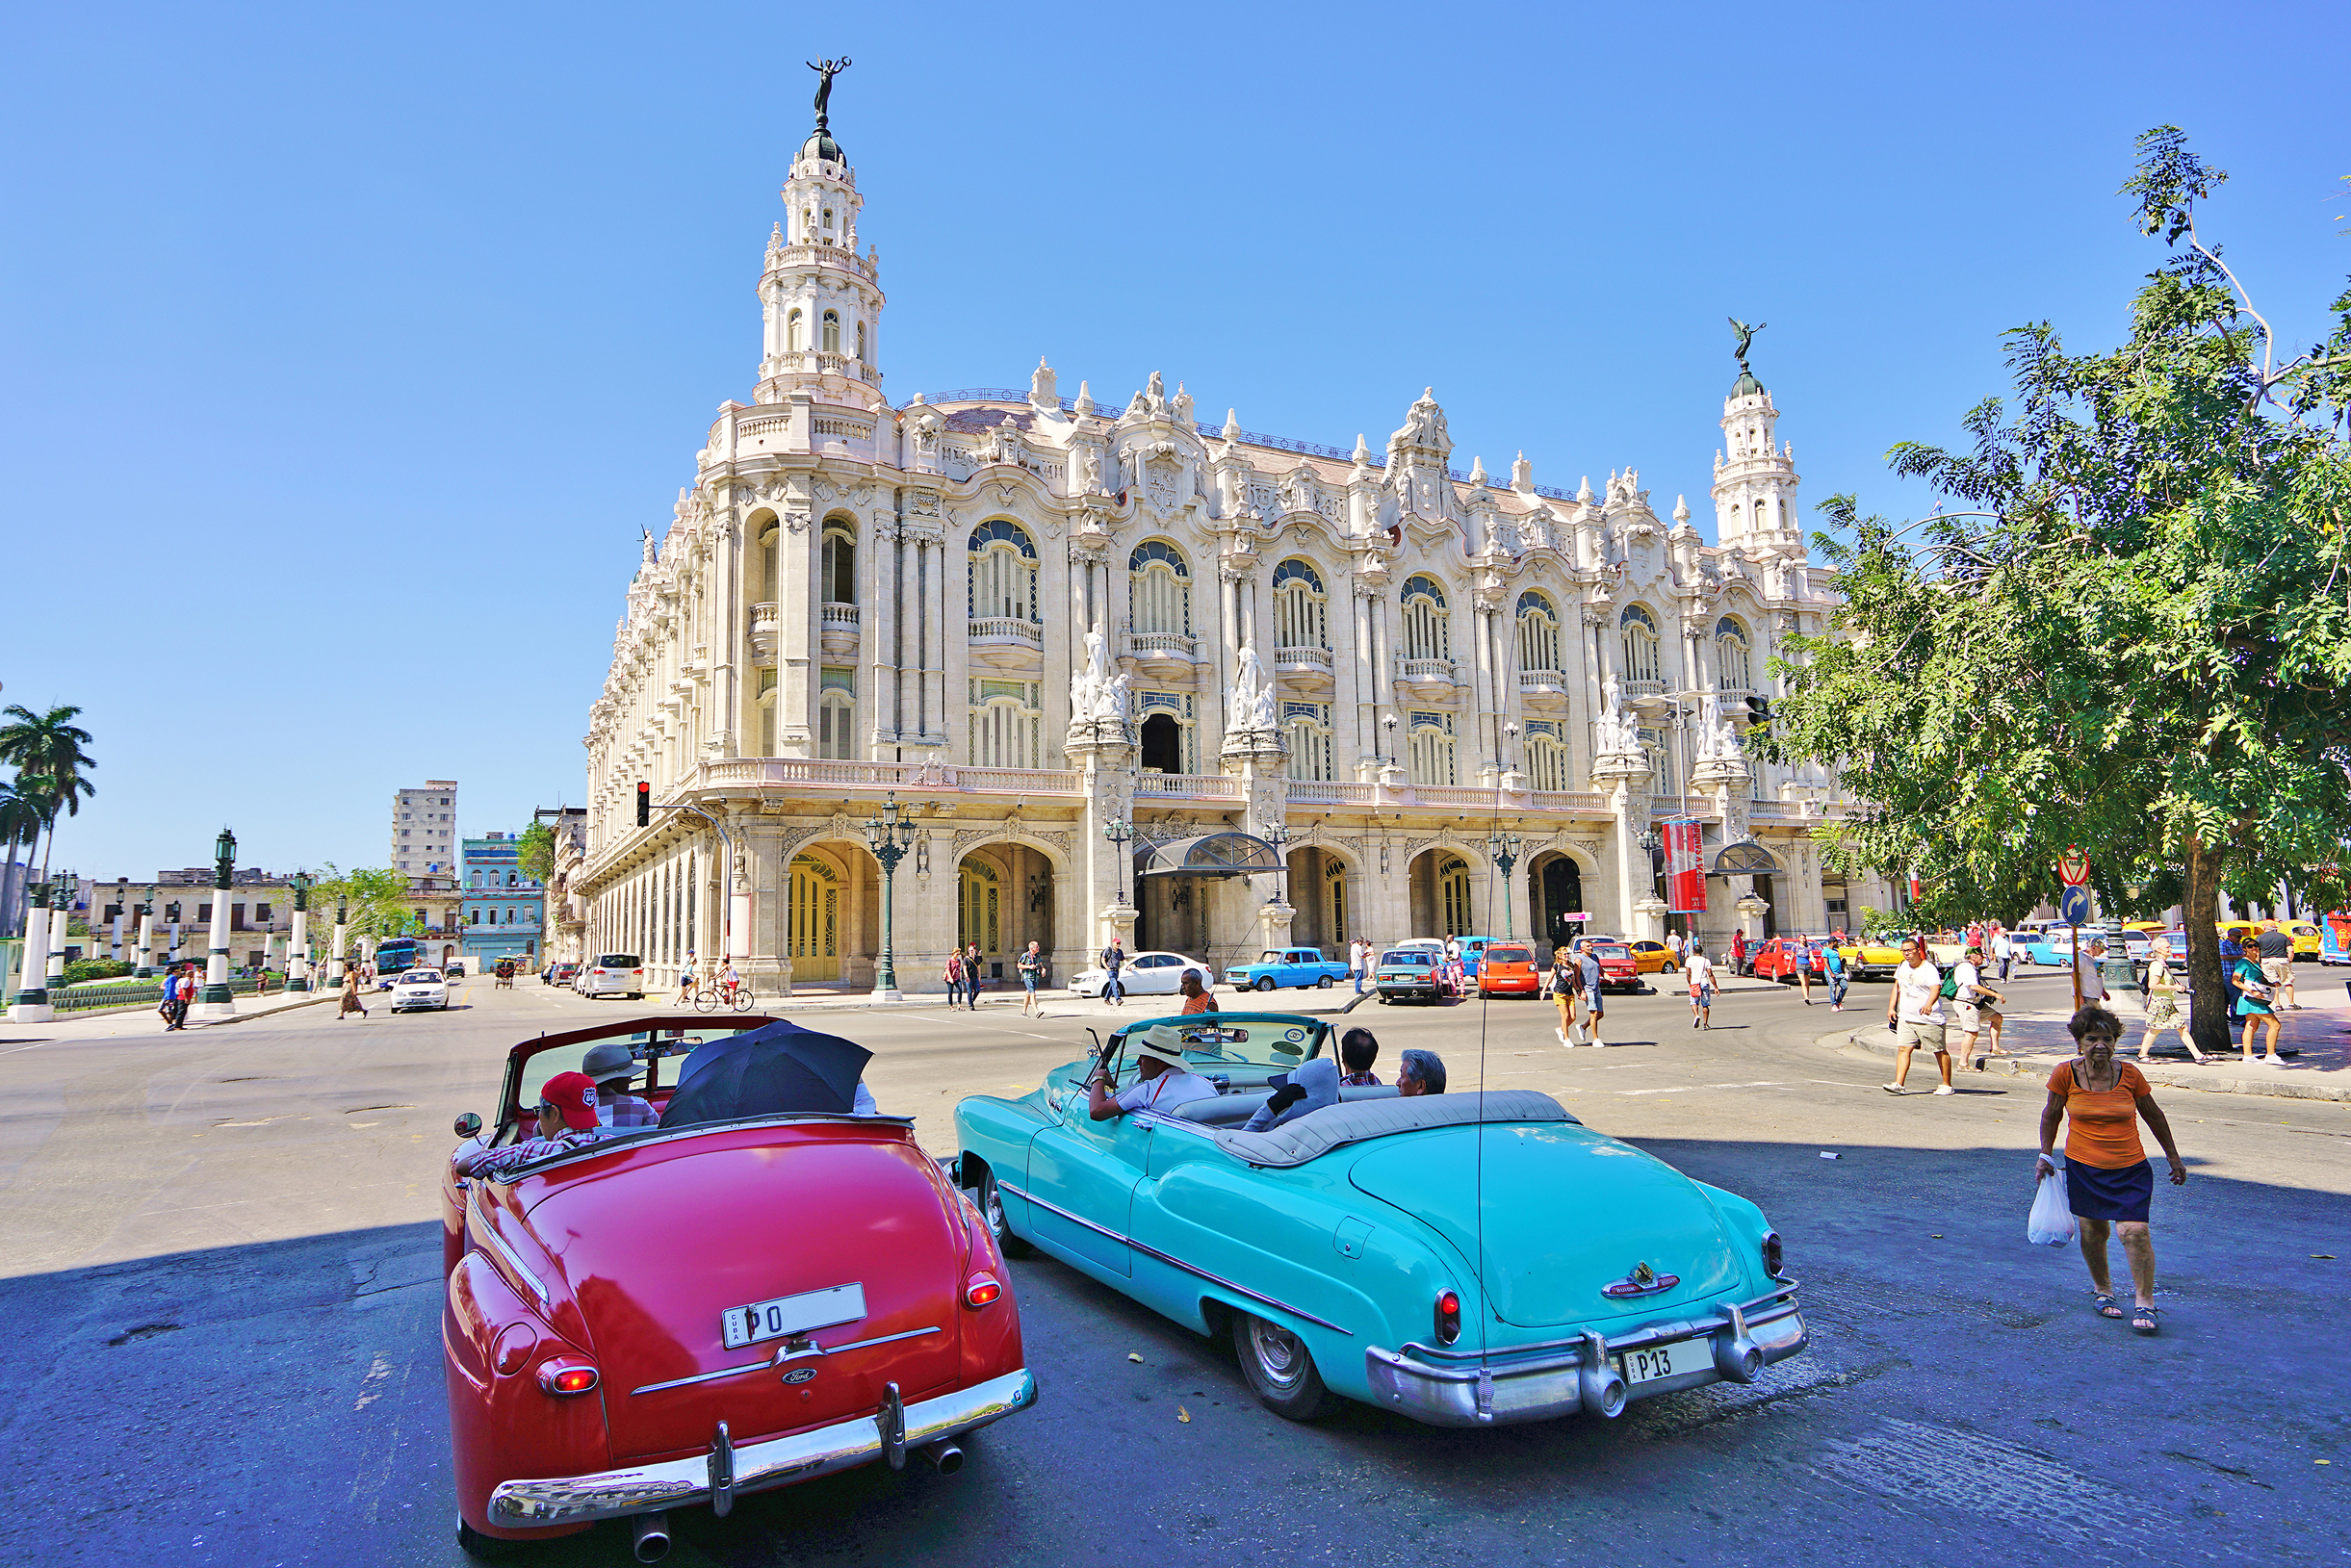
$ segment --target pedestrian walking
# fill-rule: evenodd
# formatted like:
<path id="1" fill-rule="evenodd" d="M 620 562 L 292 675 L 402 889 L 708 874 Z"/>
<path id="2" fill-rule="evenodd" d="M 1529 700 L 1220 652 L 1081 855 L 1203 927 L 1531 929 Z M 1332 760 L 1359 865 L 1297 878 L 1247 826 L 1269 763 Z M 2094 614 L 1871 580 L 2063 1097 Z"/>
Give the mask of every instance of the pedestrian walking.
<path id="1" fill-rule="evenodd" d="M 2301 1010 L 2294 991 L 2292 940 L 2274 917 L 2266 920 L 2255 943 L 2260 967 L 2272 991 L 2276 1011 Z"/>
<path id="2" fill-rule="evenodd" d="M 951 947 L 943 970 L 943 980 L 946 987 L 948 997 L 948 1004 L 951 1009 L 959 1005 L 963 997 L 964 980 L 962 950 L 960 946 Z"/>
<path id="3" fill-rule="evenodd" d="M 1897 1068 L 1894 1081 L 1882 1086 L 1889 1093 L 1903 1094 L 1913 1052 L 1923 1046 L 1934 1052 L 1941 1081 L 1933 1092 L 1939 1095 L 1954 1094 L 1942 1004 L 1945 982 L 1940 970 L 1931 961 L 1925 938 L 1913 936 L 1902 940 L 1903 962 L 1895 968 L 1886 1015 L 1888 1029 L 1898 1034 Z"/>
<path id="4" fill-rule="evenodd" d="M 1986 1070 L 1989 1055 L 2005 1055 L 2000 1044 L 2001 1015 L 1996 1004 L 2004 1003 L 2005 995 L 1983 983 L 1982 970 L 1986 956 L 1981 945 L 1970 945 L 1951 976 L 1954 988 L 1952 999 L 1962 1039 L 1958 1059 L 1977 1071 Z M 1976 1056 L 1976 1040 L 1987 1024 L 1993 1037 L 1985 1057 Z"/>
<path id="5" fill-rule="evenodd" d="M 1571 1048 L 1580 1042 L 1577 1038 L 1576 995 L 1580 978 L 1573 956 L 1564 945 L 1556 947 L 1549 976 L 1551 994 L 1561 1019 L 1554 1034 L 1563 1046 Z"/>
<path id="6" fill-rule="evenodd" d="M 2223 933 L 2218 948 L 2223 973 L 2224 990 L 2229 1023 L 2234 1026 L 2241 1015 L 2238 976 L 2240 962 L 2247 956 L 2239 936 L 2246 933 L 2243 927 L 2232 927 Z"/>
<path id="7" fill-rule="evenodd" d="M 1713 966 L 1700 943 L 1693 941 L 1691 945 L 1685 961 L 1692 1014 L 1692 1027 L 1701 1030 L 1711 1030 L 1711 1003 L 1716 989 Z"/>
<path id="8" fill-rule="evenodd" d="M 1817 945 L 1800 934 L 1793 938 L 1796 966 L 1796 975 L 1803 1003 L 1808 1008 L 1811 1004 L 1811 988 L 1813 967 L 1819 962 Z"/>
<path id="9" fill-rule="evenodd" d="M 968 1010 L 976 1011 L 983 983 L 984 963 L 979 945 L 974 941 L 968 944 L 964 953 L 964 966 L 968 998 Z"/>
<path id="10" fill-rule="evenodd" d="M 1580 956 L 1579 974 L 1583 992 L 1582 1001 L 1586 1021 L 1587 1042 L 1595 1047 L 1602 1047 L 1606 1042 L 1600 1038 L 1604 1010 L 1602 991 L 1602 971 L 1595 948 L 1587 945 Z"/>
<path id="11" fill-rule="evenodd" d="M 1849 972 L 1841 946 L 1833 939 L 1824 945 L 1823 960 L 1824 976 L 1829 990 L 1831 1012 L 1842 1012 L 1849 984 Z"/>
<path id="12" fill-rule="evenodd" d="M 2153 1172 L 2136 1129 L 2143 1118 L 2166 1154 L 2172 1185 L 2184 1186 L 2187 1171 L 2167 1120 L 2137 1067 L 2115 1059 L 2122 1027 L 2114 1013 L 2094 1004 L 2079 1010 L 2068 1024 L 2080 1054 L 2052 1072 L 2041 1120 L 2036 1180 L 2057 1170 L 2053 1154 L 2059 1121 L 2066 1122 L 2065 1179 L 2070 1210 L 2080 1221 L 2080 1245 L 2093 1284 L 2094 1309 L 2102 1318 L 2123 1317 L 2114 1300 L 2107 1257 L 2108 1231 L 2118 1231 L 2132 1276 L 2134 1302 L 2130 1318 L 2134 1332 L 2151 1335 L 2158 1330 L 2158 1311 L 2155 1304 L 2155 1260 L 2149 1218 L 2153 1190 Z"/>
<path id="13" fill-rule="evenodd" d="M 1678 931 L 1669 931 L 1666 940 L 1676 965 L 1686 964 L 1689 948 L 1682 934 Z"/>
<path id="14" fill-rule="evenodd" d="M 1126 959 L 1122 938 L 1114 934 L 1099 956 L 1099 964 L 1107 973 L 1101 991 L 1102 998 L 1115 1006 L 1123 1007 L 1124 995 L 1122 974 Z"/>
<path id="15" fill-rule="evenodd" d="M 2157 936 L 2150 945 L 2145 1006 L 2145 1031 L 2139 1043 L 2138 1060 L 2143 1064 L 2166 1028 L 2176 1031 L 2194 1064 L 2203 1065 L 2209 1060 L 2195 1043 L 2181 1007 L 2178 985 L 2170 967 L 2170 949 L 2168 939 Z"/>
<path id="16" fill-rule="evenodd" d="M 1997 965 L 1998 978 L 2003 982 L 2009 979 L 2014 948 L 2014 943 L 2008 932 L 2002 928 L 1996 928 L 1991 943 L 1990 953 Z"/>
<path id="17" fill-rule="evenodd" d="M 2246 953 L 2236 960 L 2235 971 L 2238 995 L 2238 1010 L 2243 1019 L 2241 1046 L 2242 1061 L 2249 1063 L 2255 1060 L 2254 1039 L 2258 1029 L 2266 1029 L 2265 1055 L 2261 1059 L 2271 1065 L 2284 1065 L 2279 1052 L 2280 1023 L 2276 1011 L 2276 995 L 2255 956 Z"/>
<path id="18" fill-rule="evenodd" d="M 1355 993 L 1358 995 L 1363 993 L 1364 984 L 1371 961 L 1370 945 L 1364 938 L 1358 936 L 1349 945 L 1349 969 Z"/>
<path id="19" fill-rule="evenodd" d="M 173 1003 L 178 986 L 178 976 L 176 971 L 168 971 L 164 979 L 158 1012 L 165 1024 L 165 1032 L 170 1032 L 174 1026 L 173 1019 Z"/>
<path id="20" fill-rule="evenodd" d="M 1037 990 L 1045 971 L 1046 964 L 1039 940 L 1032 939 L 1018 960 L 1018 972 L 1024 989 L 1023 1015 L 1042 1015 L 1037 999 Z"/>
<path id="21" fill-rule="evenodd" d="M 1744 930 L 1735 930 L 1727 953 L 1731 975 L 1737 976 L 1744 973 L 1744 963 L 1747 951 Z"/>
<path id="22" fill-rule="evenodd" d="M 360 968 L 347 964 L 343 992 L 337 1016 L 338 1020 L 356 1011 L 364 1019 L 368 1015 L 360 994 Z"/>

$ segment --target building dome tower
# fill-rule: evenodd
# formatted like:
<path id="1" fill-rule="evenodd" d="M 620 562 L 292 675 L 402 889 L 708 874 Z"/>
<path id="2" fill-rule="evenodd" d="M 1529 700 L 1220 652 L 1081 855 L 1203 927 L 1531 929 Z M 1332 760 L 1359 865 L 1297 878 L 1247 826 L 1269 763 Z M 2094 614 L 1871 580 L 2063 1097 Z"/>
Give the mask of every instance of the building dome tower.
<path id="1" fill-rule="evenodd" d="M 1803 546 L 1796 506 L 1797 476 L 1793 465 L 1792 447 L 1775 447 L 1776 407 L 1770 393 L 1752 373 L 1746 356 L 1753 333 L 1763 326 L 1749 327 L 1734 319 L 1740 374 L 1725 401 L 1723 415 L 1724 448 L 1715 455 L 1712 494 L 1717 506 L 1718 542 L 1726 549 L 1774 549 L 1802 555 Z"/>
<path id="2" fill-rule="evenodd" d="M 863 406 L 879 395 L 878 328 L 884 298 L 878 285 L 878 258 L 857 255 L 857 221 L 862 203 L 852 167 L 829 130 L 829 99 L 835 76 L 851 63 L 846 59 L 811 64 L 820 75 L 814 129 L 798 150 L 781 193 L 786 210 L 769 242 L 760 288 L 763 316 L 763 347 L 757 403 L 784 402 L 792 392 L 811 392 L 818 400 Z"/>

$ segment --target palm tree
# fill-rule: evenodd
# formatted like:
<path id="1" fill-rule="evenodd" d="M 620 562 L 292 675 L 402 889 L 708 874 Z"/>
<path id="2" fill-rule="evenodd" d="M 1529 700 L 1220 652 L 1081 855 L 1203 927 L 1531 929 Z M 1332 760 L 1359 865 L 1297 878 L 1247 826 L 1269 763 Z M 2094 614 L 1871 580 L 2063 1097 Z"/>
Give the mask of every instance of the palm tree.
<path id="1" fill-rule="evenodd" d="M 16 781 L 0 782 L 0 845 L 5 845 L 5 853 L 0 853 L 0 887 L 7 885 L 18 844 L 34 845 L 50 818 L 43 800 L 24 786 L 22 776 Z M 11 895 L 4 906 L 0 906 L 0 936 L 14 933 L 18 913 L 16 897 Z"/>
<path id="2" fill-rule="evenodd" d="M 43 803 L 48 840 L 42 851 L 40 874 L 45 881 L 59 810 L 77 817 L 81 798 L 94 794 L 94 787 L 80 774 L 96 763 L 82 748 L 92 740 L 90 733 L 71 723 L 82 711 L 78 706 L 58 706 L 39 714 L 20 705 L 12 705 L 0 713 L 0 761 L 19 768 L 15 788 L 20 794 L 29 792 Z"/>

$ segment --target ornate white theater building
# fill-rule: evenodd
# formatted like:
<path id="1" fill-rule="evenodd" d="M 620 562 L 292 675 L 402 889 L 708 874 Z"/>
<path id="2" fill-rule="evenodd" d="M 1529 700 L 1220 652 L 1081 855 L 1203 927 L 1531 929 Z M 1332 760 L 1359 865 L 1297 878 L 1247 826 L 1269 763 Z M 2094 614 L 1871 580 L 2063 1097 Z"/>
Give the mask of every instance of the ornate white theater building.
<path id="1" fill-rule="evenodd" d="M 1109 938 L 1224 962 L 1263 945 L 1510 931 L 1548 945 L 1576 929 L 1654 938 L 1666 928 L 1652 825 L 1700 818 L 1709 865 L 1726 849 L 1761 874 L 1711 878 L 1708 913 L 1672 920 L 1706 937 L 1831 929 L 1890 892 L 1823 874 L 1811 834 L 1846 810 L 1832 774 L 1765 765 L 1743 743 L 1775 687 L 1767 668 L 1787 632 L 1819 630 L 1831 605 L 1797 527 L 1796 476 L 1770 394 L 1744 368 L 1724 403 L 1712 489 L 1719 545 L 1705 544 L 1685 504 L 1661 520 L 1632 467 L 1571 494 L 1535 484 L 1529 463 L 1457 473 L 1444 413 L 1432 396 L 1415 401 L 1382 451 L 1328 448 L 1197 422 L 1190 396 L 1154 376 L 1122 405 L 1066 397 L 1042 362 L 1028 387 L 884 398 L 878 262 L 857 244 L 861 192 L 822 120 L 793 162 L 758 286 L 765 330 L 754 400 L 723 403 L 663 538 L 648 536 L 586 739 L 590 793 L 585 852 L 565 873 L 583 951 L 635 951 L 657 965 L 727 950 L 759 985 L 872 987 L 884 939 L 884 876 L 865 828 L 891 796 L 917 824 L 894 873 L 893 943 L 901 988 L 936 991 L 949 944 L 975 940 L 999 973 L 1036 938 L 1066 983 Z M 636 783 L 652 784 L 652 826 L 635 827 Z M 1269 868 L 1248 877 L 1185 874 L 1200 864 Z M 1516 851 L 1507 885 L 1493 852 Z"/>

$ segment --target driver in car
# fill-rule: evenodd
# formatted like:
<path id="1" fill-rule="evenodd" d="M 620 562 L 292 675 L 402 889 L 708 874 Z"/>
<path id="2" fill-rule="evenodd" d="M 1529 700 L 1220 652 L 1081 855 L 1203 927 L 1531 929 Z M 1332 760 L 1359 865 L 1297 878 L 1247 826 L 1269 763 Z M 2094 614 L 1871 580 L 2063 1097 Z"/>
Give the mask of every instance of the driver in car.
<path id="1" fill-rule="evenodd" d="M 1162 1025 L 1144 1032 L 1140 1039 L 1129 1037 L 1138 1060 L 1138 1080 L 1114 1096 L 1108 1092 L 1110 1080 L 1106 1071 L 1098 1068 L 1089 1082 L 1091 1118 L 1096 1120 L 1109 1119 L 1139 1109 L 1172 1113 L 1184 1104 L 1219 1097 L 1218 1088 L 1203 1076 L 1187 1070 L 1183 1066 L 1181 1038 L 1175 1029 Z"/>
<path id="2" fill-rule="evenodd" d="M 553 1075 L 543 1087 L 537 1110 L 536 1136 L 504 1147 L 477 1147 L 459 1154 L 454 1162 L 460 1175 L 503 1178 L 516 1168 L 591 1144 L 612 1134 L 597 1120 L 597 1086 L 585 1072 L 569 1072 Z"/>
<path id="3" fill-rule="evenodd" d="M 596 1110 L 600 1124 L 615 1130 L 632 1130 L 659 1126 L 660 1114 L 646 1100 L 630 1092 L 637 1062 L 625 1041 L 607 1041 L 590 1047 L 582 1061 L 582 1073 L 594 1080 L 597 1092 Z"/>

